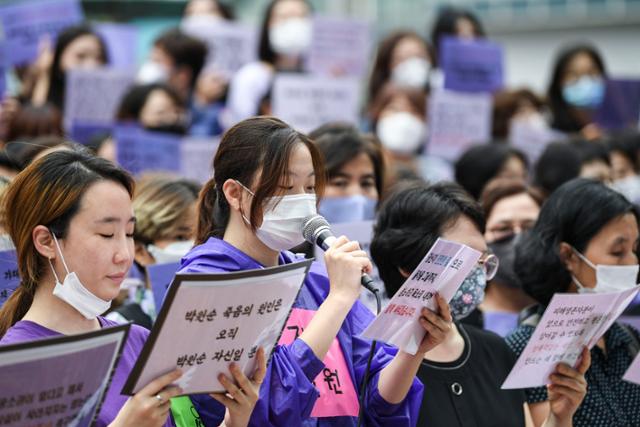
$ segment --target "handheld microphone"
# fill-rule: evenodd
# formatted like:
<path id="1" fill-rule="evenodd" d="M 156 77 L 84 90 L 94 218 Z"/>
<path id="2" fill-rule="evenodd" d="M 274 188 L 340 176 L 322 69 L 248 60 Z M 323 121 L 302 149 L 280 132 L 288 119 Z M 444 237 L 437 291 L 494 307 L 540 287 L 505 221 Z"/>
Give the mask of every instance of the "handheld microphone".
<path id="1" fill-rule="evenodd" d="M 326 219 L 320 215 L 307 216 L 303 221 L 302 234 L 306 241 L 310 243 L 318 246 L 325 251 L 330 248 L 332 244 L 336 241 L 336 237 L 332 233 L 330 226 Z M 363 273 L 361 279 L 361 285 L 371 292 L 375 294 L 379 291 L 374 286 L 372 278 L 365 273 Z"/>

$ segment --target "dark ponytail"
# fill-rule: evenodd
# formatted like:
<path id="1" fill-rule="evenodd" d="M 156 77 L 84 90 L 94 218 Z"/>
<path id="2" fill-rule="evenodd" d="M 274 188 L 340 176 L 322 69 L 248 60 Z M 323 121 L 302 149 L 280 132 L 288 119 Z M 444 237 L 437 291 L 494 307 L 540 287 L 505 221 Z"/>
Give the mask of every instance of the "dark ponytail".
<path id="1" fill-rule="evenodd" d="M 202 244 L 211 237 L 222 238 L 228 223 L 230 214 L 228 203 L 221 190 L 217 189 L 214 177 L 205 184 L 200 193 L 198 211 L 198 223 L 196 239 L 196 244 Z"/>

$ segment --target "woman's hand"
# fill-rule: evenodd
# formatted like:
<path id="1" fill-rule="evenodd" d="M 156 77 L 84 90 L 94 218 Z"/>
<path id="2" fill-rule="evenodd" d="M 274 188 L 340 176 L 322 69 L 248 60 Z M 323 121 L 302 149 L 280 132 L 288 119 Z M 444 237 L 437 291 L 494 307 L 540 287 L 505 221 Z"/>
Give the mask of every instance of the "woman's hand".
<path id="1" fill-rule="evenodd" d="M 324 256 L 330 282 L 330 294 L 339 297 L 352 304 L 356 301 L 360 294 L 361 290 L 361 277 L 363 272 L 369 272 L 373 269 L 367 253 L 360 249 L 358 241 L 350 241 L 344 236 L 340 236 L 326 252 Z"/>
<path id="2" fill-rule="evenodd" d="M 419 347 L 418 354 L 423 354 L 431 350 L 444 341 L 447 335 L 452 329 L 452 318 L 449 306 L 445 299 L 441 297 L 437 292 L 435 296 L 438 308 L 437 313 L 427 308 L 423 308 L 419 320 L 420 325 L 425 329 L 426 333 Z"/>
<path id="3" fill-rule="evenodd" d="M 549 418 L 555 418 L 555 425 L 570 426 L 572 423 L 572 417 L 582 402 L 587 392 L 587 383 L 584 376 L 591 363 L 591 357 L 588 348 L 584 346 L 581 356 L 580 362 L 575 369 L 566 364 L 562 363 L 558 364 L 554 373 L 550 375 L 551 384 L 547 386 L 548 394 L 548 400 L 550 407 Z"/>
<path id="4" fill-rule="evenodd" d="M 121 427 L 125 426 L 140 427 L 154 427 L 161 426 L 166 422 L 170 409 L 170 399 L 182 393 L 182 391 L 179 387 L 169 385 L 178 380 L 183 373 L 179 370 L 175 370 L 171 372 L 155 379 L 128 400 L 119 412 L 116 418 L 110 425 L 112 427 Z"/>
<path id="5" fill-rule="evenodd" d="M 220 374 L 219 380 L 228 393 L 214 393 L 210 395 L 213 398 L 224 405 L 227 409 L 224 424 L 227 427 L 244 427 L 248 425 L 250 417 L 259 397 L 259 390 L 266 374 L 266 360 L 264 351 L 261 346 L 256 353 L 256 369 L 250 381 L 236 364 L 230 364 L 230 371 L 238 386 L 236 386 L 233 381 L 223 374 Z"/>

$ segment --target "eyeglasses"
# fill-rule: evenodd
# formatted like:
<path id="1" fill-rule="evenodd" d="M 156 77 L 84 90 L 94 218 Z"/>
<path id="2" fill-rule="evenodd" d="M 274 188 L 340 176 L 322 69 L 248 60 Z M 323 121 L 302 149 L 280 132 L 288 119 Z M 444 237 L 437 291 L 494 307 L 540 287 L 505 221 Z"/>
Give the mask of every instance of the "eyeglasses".
<path id="1" fill-rule="evenodd" d="M 478 262 L 482 267 L 484 271 L 485 275 L 487 281 L 492 280 L 495 276 L 498 270 L 499 264 L 499 260 L 497 256 L 493 253 L 487 252 L 481 256 Z"/>

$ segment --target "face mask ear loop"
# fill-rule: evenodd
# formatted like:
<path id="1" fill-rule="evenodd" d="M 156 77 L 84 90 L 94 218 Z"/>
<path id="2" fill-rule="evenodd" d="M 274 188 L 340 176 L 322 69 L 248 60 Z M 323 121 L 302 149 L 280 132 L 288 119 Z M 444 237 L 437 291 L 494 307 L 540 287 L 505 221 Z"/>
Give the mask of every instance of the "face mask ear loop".
<path id="1" fill-rule="evenodd" d="M 50 258 L 48 258 L 48 261 L 52 270 L 52 271 L 57 283 L 60 283 L 59 279 L 56 273 Z"/>
<path id="2" fill-rule="evenodd" d="M 52 231 L 51 235 L 52 233 L 53 238 L 59 253 L 60 253 L 61 259 L 67 275 L 69 274 L 69 270 L 67 266 L 63 255 L 57 239 L 54 233 Z"/>
<path id="3" fill-rule="evenodd" d="M 572 249 L 580 259 L 588 265 L 594 270 L 597 270 L 597 267 L 589 260 L 582 254 L 574 248 L 572 246 Z"/>

